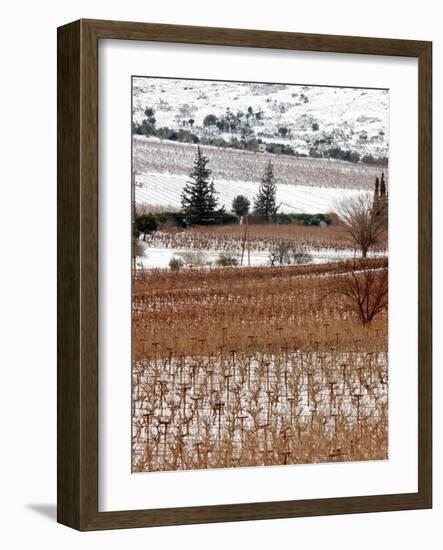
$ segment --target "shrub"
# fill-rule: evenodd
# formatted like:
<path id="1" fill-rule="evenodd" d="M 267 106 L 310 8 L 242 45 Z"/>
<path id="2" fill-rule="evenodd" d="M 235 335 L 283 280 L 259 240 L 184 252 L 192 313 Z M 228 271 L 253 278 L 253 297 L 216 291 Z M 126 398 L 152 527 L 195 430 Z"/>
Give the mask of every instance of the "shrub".
<path id="1" fill-rule="evenodd" d="M 139 133 L 148 137 L 152 135 L 156 135 L 156 133 L 155 124 L 146 119 L 144 119 L 141 124 L 137 133 Z"/>
<path id="2" fill-rule="evenodd" d="M 308 226 L 331 225 L 331 219 L 327 215 L 323 214 L 306 214 L 292 214 L 290 215 L 293 220 L 300 225 Z"/>
<path id="3" fill-rule="evenodd" d="M 312 259 L 312 256 L 308 253 L 301 250 L 294 250 L 292 254 L 293 263 L 297 265 L 300 264 L 306 264 L 311 263 Z"/>
<path id="4" fill-rule="evenodd" d="M 227 254 L 220 254 L 218 258 L 215 263 L 217 266 L 224 267 L 237 266 L 238 262 L 237 258 Z"/>
<path id="5" fill-rule="evenodd" d="M 146 235 L 158 229 L 159 224 L 157 219 L 155 215 L 151 214 L 143 214 L 141 215 L 136 215 L 134 220 L 135 226 L 135 230 L 137 237 L 141 234 Z"/>
<path id="6" fill-rule="evenodd" d="M 203 267 L 206 263 L 206 255 L 200 251 L 187 251 L 180 254 L 183 261 L 184 265 L 191 267 Z"/>
<path id="7" fill-rule="evenodd" d="M 218 213 L 217 218 L 214 223 L 217 223 L 221 225 L 227 225 L 235 223 L 239 223 L 237 217 L 233 215 L 223 211 Z"/>
<path id="8" fill-rule="evenodd" d="M 275 217 L 274 222 L 278 224 L 288 224 L 295 223 L 299 225 L 310 226 L 330 225 L 332 221 L 329 215 L 318 213 L 320 214 L 307 214 L 303 213 L 297 214 L 292 213 L 288 214 L 284 213 L 278 213 Z"/>
<path id="9" fill-rule="evenodd" d="M 175 257 L 172 257 L 169 262 L 169 268 L 174 271 L 177 271 L 181 269 L 184 265 L 183 261 L 179 258 Z"/>
<path id="10" fill-rule="evenodd" d="M 294 221 L 291 215 L 283 213 L 277 213 L 275 217 L 275 223 L 280 224 L 290 224 Z"/>
<path id="11" fill-rule="evenodd" d="M 277 154 L 281 154 L 285 155 L 294 156 L 296 155 L 296 153 L 292 147 L 288 145 L 276 143 L 267 143 L 266 146 L 266 151 L 270 153 Z"/>

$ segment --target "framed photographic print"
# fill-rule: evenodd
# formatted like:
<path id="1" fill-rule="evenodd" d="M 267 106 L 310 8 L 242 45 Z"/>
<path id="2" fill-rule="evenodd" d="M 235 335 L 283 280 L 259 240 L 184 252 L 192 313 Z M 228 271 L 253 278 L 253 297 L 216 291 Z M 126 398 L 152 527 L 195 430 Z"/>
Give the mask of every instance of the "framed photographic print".
<path id="1" fill-rule="evenodd" d="M 58 521 L 76 529 L 88 530 L 430 508 L 432 500 L 431 395 L 431 176 L 432 154 L 431 42 L 88 20 L 80 20 L 58 29 Z"/>

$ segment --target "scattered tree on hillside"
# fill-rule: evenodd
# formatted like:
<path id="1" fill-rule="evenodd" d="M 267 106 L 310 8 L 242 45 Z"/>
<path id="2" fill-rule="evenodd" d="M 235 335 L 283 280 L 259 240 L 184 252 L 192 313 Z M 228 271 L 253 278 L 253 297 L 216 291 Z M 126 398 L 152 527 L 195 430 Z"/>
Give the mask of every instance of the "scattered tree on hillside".
<path id="1" fill-rule="evenodd" d="M 208 114 L 204 119 L 203 124 L 205 127 L 214 126 L 217 124 L 218 119 L 215 115 L 211 114 Z"/>
<path id="2" fill-rule="evenodd" d="M 213 222 L 216 216 L 221 211 L 217 211 L 217 203 L 216 194 L 213 181 L 210 181 L 211 170 L 207 168 L 208 160 L 202 153 L 200 147 L 198 147 L 193 169 L 190 175 L 190 179 L 184 187 L 181 198 L 182 208 L 190 224 L 203 224 Z"/>
<path id="3" fill-rule="evenodd" d="M 336 209 L 336 213 L 351 239 L 360 249 L 362 253 L 362 258 L 366 257 L 369 249 L 380 241 L 387 229 L 387 209 L 378 210 L 374 208 L 373 197 L 368 193 L 363 193 L 356 196 L 349 197 L 337 203 Z"/>
<path id="4" fill-rule="evenodd" d="M 277 189 L 276 184 L 275 177 L 273 173 L 273 166 L 271 160 L 269 160 L 256 197 L 254 201 L 254 213 L 264 216 L 267 220 L 271 220 L 277 213 L 279 207 L 276 204 L 276 193 Z"/>
<path id="5" fill-rule="evenodd" d="M 244 216 L 248 214 L 250 209 L 250 202 L 247 197 L 243 195 L 239 195 L 234 198 L 232 205 L 232 208 L 236 215 L 240 217 Z"/>

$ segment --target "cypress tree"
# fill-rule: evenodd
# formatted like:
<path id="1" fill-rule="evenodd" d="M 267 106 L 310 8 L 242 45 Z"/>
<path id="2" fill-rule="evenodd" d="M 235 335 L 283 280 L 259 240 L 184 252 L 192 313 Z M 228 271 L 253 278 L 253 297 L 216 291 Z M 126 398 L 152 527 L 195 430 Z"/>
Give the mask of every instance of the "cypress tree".
<path id="1" fill-rule="evenodd" d="M 378 207 L 378 206 L 380 195 L 379 179 L 377 176 L 375 179 L 374 193 L 373 202 L 373 207 L 375 211 Z"/>
<path id="2" fill-rule="evenodd" d="M 213 222 L 216 213 L 217 203 L 216 194 L 213 180 L 210 181 L 211 170 L 207 168 L 208 160 L 202 153 L 200 147 L 198 147 L 193 169 L 190 175 L 190 179 L 184 187 L 181 197 L 182 209 L 191 224 L 201 224 Z"/>
<path id="3" fill-rule="evenodd" d="M 270 159 L 267 165 L 256 197 L 254 201 L 254 212 L 265 217 L 268 221 L 276 215 L 278 208 L 276 205 L 276 186 L 275 177 L 273 173 L 273 166 Z"/>
<path id="4" fill-rule="evenodd" d="M 386 199 L 386 184 L 384 178 L 384 173 L 382 173 L 380 183 L 380 191 L 379 195 L 382 200 Z"/>

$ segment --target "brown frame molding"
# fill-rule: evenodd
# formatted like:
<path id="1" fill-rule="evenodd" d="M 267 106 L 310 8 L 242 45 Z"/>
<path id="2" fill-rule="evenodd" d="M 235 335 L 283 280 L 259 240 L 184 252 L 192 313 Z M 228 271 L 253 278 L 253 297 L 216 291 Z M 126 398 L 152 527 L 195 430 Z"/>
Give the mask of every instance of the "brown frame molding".
<path id="1" fill-rule="evenodd" d="M 58 28 L 58 387 L 58 447 L 57 454 L 58 522 L 80 530 L 92 530 L 295 517 L 430 508 L 432 504 L 432 178 L 432 42 L 278 32 L 91 20 L 80 20 Z M 98 182 L 98 40 L 103 38 L 346 53 L 415 57 L 419 66 L 419 162 L 418 171 L 419 193 L 419 301 L 418 474 L 418 493 L 209 506 L 110 512 L 98 512 L 98 280 L 97 275 L 98 241 L 97 236 Z"/>

